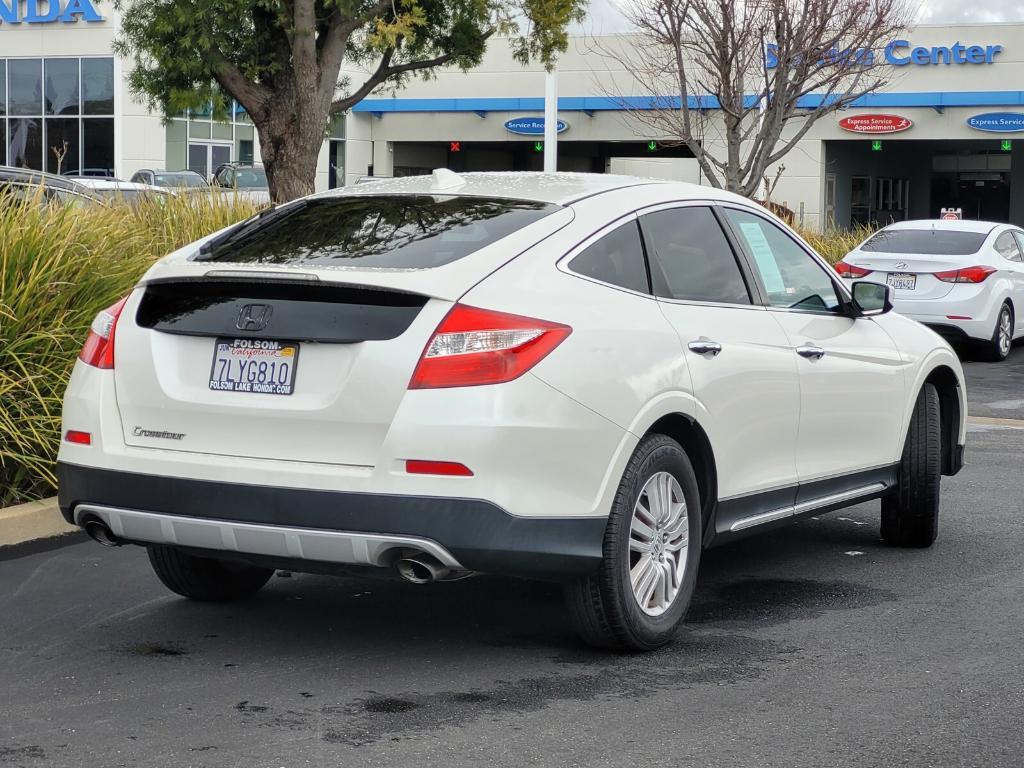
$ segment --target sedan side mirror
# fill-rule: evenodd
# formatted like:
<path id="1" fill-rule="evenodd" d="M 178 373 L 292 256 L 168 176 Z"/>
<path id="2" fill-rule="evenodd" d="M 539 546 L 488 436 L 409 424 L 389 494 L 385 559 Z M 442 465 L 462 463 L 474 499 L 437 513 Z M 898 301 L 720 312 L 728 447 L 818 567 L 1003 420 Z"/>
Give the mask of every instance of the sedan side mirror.
<path id="1" fill-rule="evenodd" d="M 854 305 L 862 316 L 869 316 L 886 314 L 894 308 L 891 299 L 891 288 L 887 285 L 871 282 L 861 281 L 853 284 L 852 291 Z"/>

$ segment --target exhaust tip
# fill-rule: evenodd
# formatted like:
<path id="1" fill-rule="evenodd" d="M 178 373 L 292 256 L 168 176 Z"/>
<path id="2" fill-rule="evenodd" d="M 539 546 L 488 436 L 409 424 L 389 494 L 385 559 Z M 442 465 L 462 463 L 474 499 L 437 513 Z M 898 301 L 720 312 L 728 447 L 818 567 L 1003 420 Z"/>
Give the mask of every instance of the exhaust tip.
<path id="1" fill-rule="evenodd" d="M 425 584 L 433 582 L 435 578 L 434 570 L 424 563 L 416 559 L 410 558 L 402 558 L 395 565 L 400 576 L 407 581 L 417 584 Z"/>
<path id="2" fill-rule="evenodd" d="M 83 523 L 83 527 L 88 536 L 101 545 L 107 547 L 119 547 L 121 543 L 108 526 L 101 520 L 97 518 L 91 518 Z"/>

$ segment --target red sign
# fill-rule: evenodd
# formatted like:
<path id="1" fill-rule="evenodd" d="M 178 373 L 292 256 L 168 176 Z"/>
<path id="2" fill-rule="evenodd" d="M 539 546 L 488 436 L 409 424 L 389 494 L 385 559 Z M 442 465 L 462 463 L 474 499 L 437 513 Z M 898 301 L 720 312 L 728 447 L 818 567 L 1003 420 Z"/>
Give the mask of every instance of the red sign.
<path id="1" fill-rule="evenodd" d="M 847 117 L 840 120 L 839 125 L 843 130 L 861 134 L 886 134 L 902 132 L 912 127 L 913 123 L 910 119 L 901 116 L 888 114 L 866 114 Z"/>
<path id="2" fill-rule="evenodd" d="M 451 141 L 450 144 L 450 152 L 456 153 L 461 151 L 461 145 L 459 141 Z"/>
<path id="3" fill-rule="evenodd" d="M 940 215 L 941 220 L 949 221 L 962 220 L 962 208 L 941 208 Z"/>

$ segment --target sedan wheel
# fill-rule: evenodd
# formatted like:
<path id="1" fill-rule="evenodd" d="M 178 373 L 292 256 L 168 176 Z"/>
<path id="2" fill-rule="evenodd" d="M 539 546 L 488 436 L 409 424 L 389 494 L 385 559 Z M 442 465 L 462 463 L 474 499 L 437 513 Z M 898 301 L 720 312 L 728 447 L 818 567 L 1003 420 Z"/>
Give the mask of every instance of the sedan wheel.
<path id="1" fill-rule="evenodd" d="M 1006 359 L 1009 355 L 1012 347 L 1014 322 L 1012 308 L 1005 302 L 1000 309 L 991 341 L 988 344 L 988 355 L 992 361 L 1001 361 Z"/>

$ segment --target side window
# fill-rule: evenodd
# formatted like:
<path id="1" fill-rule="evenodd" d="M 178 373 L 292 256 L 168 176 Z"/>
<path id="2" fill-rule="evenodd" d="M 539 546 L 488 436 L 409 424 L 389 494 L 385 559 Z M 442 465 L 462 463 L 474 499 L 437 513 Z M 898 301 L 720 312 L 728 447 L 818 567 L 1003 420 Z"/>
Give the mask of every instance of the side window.
<path id="1" fill-rule="evenodd" d="M 646 293 L 650 292 L 641 238 L 636 220 L 622 225 L 589 246 L 569 262 L 569 268 L 576 273 L 599 281 L 631 290 Z"/>
<path id="2" fill-rule="evenodd" d="M 738 209 L 724 208 L 725 215 L 750 255 L 766 289 L 770 306 L 812 311 L 835 312 L 841 307 L 834 283 L 828 273 L 783 230 L 765 218 Z"/>
<path id="3" fill-rule="evenodd" d="M 1014 236 L 1016 234 L 1011 231 L 1006 231 L 999 236 L 996 240 L 994 246 L 998 253 L 1007 260 L 1021 262 L 1021 251 L 1018 243 Z"/>
<path id="4" fill-rule="evenodd" d="M 711 209 L 706 207 L 686 207 L 659 211 L 645 215 L 641 219 L 650 257 L 652 282 L 656 295 L 671 299 L 736 304 L 750 304 L 750 296 L 739 266 L 727 239 Z"/>

